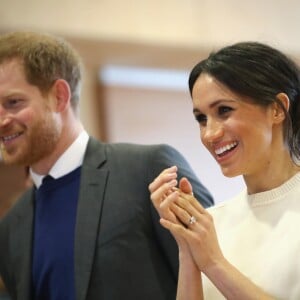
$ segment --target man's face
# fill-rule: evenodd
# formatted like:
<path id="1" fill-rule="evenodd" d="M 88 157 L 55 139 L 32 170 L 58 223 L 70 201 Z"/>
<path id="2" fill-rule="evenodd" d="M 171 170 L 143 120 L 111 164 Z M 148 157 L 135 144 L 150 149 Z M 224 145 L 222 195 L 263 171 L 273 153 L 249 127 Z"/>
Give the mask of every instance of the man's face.
<path id="1" fill-rule="evenodd" d="M 8 164 L 15 164 L 19 165 L 30 166 L 44 159 L 54 151 L 60 135 L 60 124 L 56 120 L 56 113 L 51 107 L 51 101 L 54 102 L 50 92 L 48 96 L 44 96 L 37 87 L 30 84 L 26 80 L 23 67 L 19 59 L 14 59 L 5 62 L 0 65 L 0 148 L 3 161 Z"/>

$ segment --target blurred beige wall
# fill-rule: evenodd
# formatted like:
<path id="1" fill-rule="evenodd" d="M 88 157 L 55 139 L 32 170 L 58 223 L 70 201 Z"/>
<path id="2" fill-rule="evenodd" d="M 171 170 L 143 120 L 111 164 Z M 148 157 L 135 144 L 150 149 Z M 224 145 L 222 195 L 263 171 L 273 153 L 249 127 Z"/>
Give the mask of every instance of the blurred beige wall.
<path id="1" fill-rule="evenodd" d="M 80 51 L 87 66 L 83 92 L 85 101 L 82 105 L 81 116 L 89 132 L 99 137 L 104 134 L 98 132 L 99 126 L 93 109 L 96 98 L 97 69 L 102 65 L 111 63 L 118 64 L 188 69 L 210 51 L 226 44 L 242 40 L 257 40 L 270 43 L 291 54 L 296 57 L 300 56 L 300 45 L 298 37 L 300 2 L 296 0 L 264 0 L 243 1 L 237 0 L 91 0 L 25 0 L 0 0 L 0 31 L 21 30 L 40 30 L 61 35 L 68 38 Z"/>
<path id="2" fill-rule="evenodd" d="M 88 38 L 98 38 L 166 45 L 171 45 L 189 47 L 216 46 L 242 39 L 256 39 L 278 43 L 285 48 L 299 51 L 300 45 L 297 38 L 300 25 L 299 10 L 299 0 L 254 0 L 250 1 L 230 0 L 128 0 L 46 0 L 42 1 L 36 0 L 1 0 L 0 19 L 0 27 L 23 28 L 37 28 L 41 30 L 48 30 L 62 34 L 81 36 Z"/>
<path id="3" fill-rule="evenodd" d="M 81 116 L 88 131 L 99 138 L 105 135 L 99 125 L 97 113 L 94 107 L 99 100 L 97 94 L 98 69 L 103 65 L 110 64 L 159 67 L 183 69 L 189 70 L 194 64 L 210 51 L 226 44 L 242 40 L 257 40 L 270 43 L 291 54 L 296 57 L 300 56 L 300 45 L 298 38 L 300 2 L 296 0 L 264 0 L 243 1 L 237 0 L 164 0 L 56 0 L 0 0 L 0 31 L 21 30 L 39 30 L 62 35 L 71 41 L 83 57 L 86 67 L 83 95 L 84 101 L 81 105 Z"/>

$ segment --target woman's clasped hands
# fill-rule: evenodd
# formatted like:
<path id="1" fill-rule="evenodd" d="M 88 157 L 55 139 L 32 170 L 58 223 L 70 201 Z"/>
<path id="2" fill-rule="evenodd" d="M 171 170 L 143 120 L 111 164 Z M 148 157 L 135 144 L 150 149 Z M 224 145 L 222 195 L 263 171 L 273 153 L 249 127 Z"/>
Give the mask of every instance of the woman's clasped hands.
<path id="1" fill-rule="evenodd" d="M 170 231 L 176 240 L 179 248 L 180 255 L 191 255 L 195 264 L 199 270 L 205 273 L 209 273 L 209 269 L 219 262 L 224 260 L 222 253 L 219 246 L 217 237 L 212 217 L 193 196 L 192 187 L 190 183 L 186 178 L 182 178 L 178 184 L 177 177 L 177 167 L 174 166 L 164 170 L 149 186 L 151 194 L 151 199 L 161 218 L 160 221 L 163 226 Z"/>

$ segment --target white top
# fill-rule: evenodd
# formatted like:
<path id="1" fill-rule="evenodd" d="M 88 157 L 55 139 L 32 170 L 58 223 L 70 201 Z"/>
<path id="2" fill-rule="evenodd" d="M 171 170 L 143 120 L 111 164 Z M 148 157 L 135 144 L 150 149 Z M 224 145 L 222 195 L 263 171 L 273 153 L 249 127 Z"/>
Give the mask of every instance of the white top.
<path id="1" fill-rule="evenodd" d="M 220 246 L 224 255 L 235 267 L 266 292 L 279 299 L 300 300 L 300 172 L 284 184 L 270 191 L 249 195 L 244 191 L 234 198 L 207 210 L 213 215 Z M 205 299 L 212 300 L 225 299 L 209 280 L 203 274 L 203 284 Z"/>
<path id="2" fill-rule="evenodd" d="M 50 175 L 55 179 L 63 176 L 81 166 L 83 161 L 84 156 L 88 142 L 89 137 L 86 131 L 82 131 L 75 140 L 68 148 L 59 158 L 49 171 L 48 175 Z M 30 173 L 33 181 L 36 187 L 39 188 L 41 184 L 43 179 L 46 176 L 38 174 L 34 172 L 30 168 Z"/>

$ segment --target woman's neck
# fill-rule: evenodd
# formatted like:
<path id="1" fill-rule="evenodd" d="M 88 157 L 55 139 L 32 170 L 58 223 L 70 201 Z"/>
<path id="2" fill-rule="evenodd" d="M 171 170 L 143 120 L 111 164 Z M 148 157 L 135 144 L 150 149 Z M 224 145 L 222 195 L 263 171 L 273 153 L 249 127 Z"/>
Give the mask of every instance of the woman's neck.
<path id="1" fill-rule="evenodd" d="M 253 194 L 270 190 L 275 188 L 281 185 L 292 177 L 300 171 L 300 166 L 296 165 L 290 157 L 291 156 L 287 155 L 289 156 L 281 159 L 276 159 L 276 161 L 271 161 L 268 166 L 264 166 L 263 170 L 254 174 L 248 175 L 245 174 L 243 177 L 248 190 L 248 194 Z"/>

